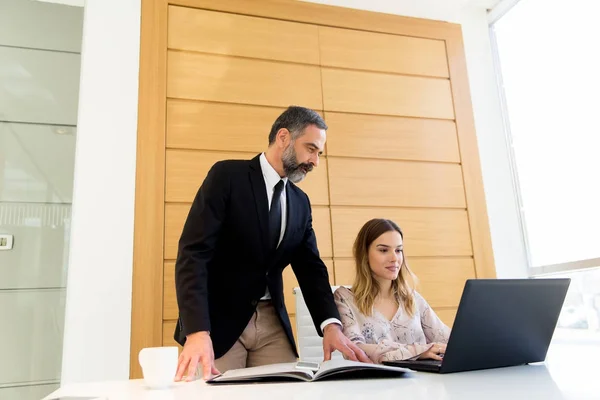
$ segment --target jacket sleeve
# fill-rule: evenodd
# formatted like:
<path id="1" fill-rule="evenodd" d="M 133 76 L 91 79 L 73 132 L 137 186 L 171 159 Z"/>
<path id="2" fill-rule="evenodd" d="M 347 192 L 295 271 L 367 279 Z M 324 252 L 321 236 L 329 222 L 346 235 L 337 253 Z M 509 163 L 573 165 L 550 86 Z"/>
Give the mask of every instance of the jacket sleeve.
<path id="1" fill-rule="evenodd" d="M 293 270 L 299 283 L 305 301 L 319 335 L 323 335 L 320 325 L 325 320 L 331 318 L 335 318 L 339 320 L 339 314 L 335 305 L 331 288 L 327 269 L 320 257 L 318 249 L 315 234 L 312 225 L 312 214 L 307 196 L 306 198 L 309 209 L 308 217 L 309 219 L 301 243 L 294 253 L 291 264 Z"/>
<path id="2" fill-rule="evenodd" d="M 193 202 L 185 223 L 179 242 L 178 253 L 175 269 L 175 279 L 177 299 L 179 311 L 179 327 L 183 337 L 199 331 L 210 331 L 207 282 L 207 268 L 214 254 L 218 236 L 224 222 L 228 207 L 230 191 L 230 180 L 226 170 L 226 164 L 219 162 L 210 169 Z"/>

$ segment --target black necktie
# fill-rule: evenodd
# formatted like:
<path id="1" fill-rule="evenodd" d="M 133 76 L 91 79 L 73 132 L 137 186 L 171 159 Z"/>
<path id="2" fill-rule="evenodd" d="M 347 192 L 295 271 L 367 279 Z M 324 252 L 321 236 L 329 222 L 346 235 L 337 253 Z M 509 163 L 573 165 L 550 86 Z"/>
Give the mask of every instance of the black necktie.
<path id="1" fill-rule="evenodd" d="M 271 249 L 275 250 L 278 244 L 281 231 L 281 225 L 282 221 L 281 212 L 281 194 L 284 187 L 284 181 L 280 180 L 275 186 L 269 214 L 269 225 Z"/>

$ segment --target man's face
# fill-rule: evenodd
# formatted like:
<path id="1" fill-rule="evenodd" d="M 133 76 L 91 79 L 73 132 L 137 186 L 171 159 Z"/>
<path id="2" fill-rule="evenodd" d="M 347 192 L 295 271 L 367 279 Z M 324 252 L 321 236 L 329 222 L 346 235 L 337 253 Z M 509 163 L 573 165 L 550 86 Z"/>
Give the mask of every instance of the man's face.
<path id="1" fill-rule="evenodd" d="M 326 134 L 325 130 L 319 128 L 315 125 L 308 125 L 305 129 L 303 134 L 294 141 L 292 141 L 284 151 L 282 158 L 283 167 L 286 175 L 292 182 L 297 183 L 304 179 L 307 173 L 319 165 L 319 158 L 322 154 L 326 139 Z"/>

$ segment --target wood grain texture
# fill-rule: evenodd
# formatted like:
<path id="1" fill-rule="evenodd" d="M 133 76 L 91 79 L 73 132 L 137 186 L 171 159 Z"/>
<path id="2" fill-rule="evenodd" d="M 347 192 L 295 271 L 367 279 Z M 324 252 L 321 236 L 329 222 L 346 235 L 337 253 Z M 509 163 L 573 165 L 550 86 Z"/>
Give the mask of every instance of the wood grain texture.
<path id="1" fill-rule="evenodd" d="M 456 316 L 457 310 L 456 308 L 437 308 L 439 309 L 434 308 L 434 310 L 436 314 L 448 327 L 452 328 L 453 324 L 454 321 Z"/>
<path id="2" fill-rule="evenodd" d="M 330 208 L 323 206 L 312 207 L 312 223 L 317 241 L 318 249 L 322 258 L 332 258 L 333 256 L 332 236 Z"/>
<path id="3" fill-rule="evenodd" d="M 296 315 L 294 314 L 288 314 L 290 321 L 294 338 L 295 340 L 296 346 L 298 346 L 297 338 L 298 338 L 297 332 L 296 319 Z"/>
<path id="4" fill-rule="evenodd" d="M 175 276 L 175 261 L 164 261 L 164 285 L 163 294 L 164 298 L 163 303 L 163 320 L 176 320 L 178 317 L 178 308 L 176 295 Z"/>
<path id="5" fill-rule="evenodd" d="M 130 358 L 130 378 L 140 378 L 142 374 L 137 357 L 141 348 L 159 346 L 162 342 L 162 321 L 163 253 L 162 240 L 164 229 L 164 206 L 165 132 L 165 99 L 167 7 L 163 0 L 144 0 L 142 4 L 140 56 L 137 146 L 134 227 Z"/>
<path id="6" fill-rule="evenodd" d="M 172 320 L 162 322 L 162 346 L 168 347 L 169 346 L 174 346 L 178 347 L 181 353 L 182 348 L 174 339 L 174 333 L 177 322 Z"/>
<path id="7" fill-rule="evenodd" d="M 331 206 L 333 241 L 335 258 L 352 256 L 352 247 L 355 239 L 361 227 L 369 220 L 373 218 L 384 218 L 393 220 L 400 226 L 404 233 L 405 250 L 407 257 L 416 256 L 471 256 L 472 252 L 467 213 L 465 210 L 451 209 L 421 209 L 361 207 L 339 207 Z"/>
<path id="8" fill-rule="evenodd" d="M 445 258 L 409 258 L 408 259 L 409 266 L 416 275 L 419 280 L 417 290 L 422 294 L 432 307 L 458 307 L 466 280 L 475 278 L 475 271 L 473 259 L 469 257 Z"/>
<path id="9" fill-rule="evenodd" d="M 174 6 L 169 6 L 169 24 L 168 47 L 172 49 L 176 49 L 209 53 L 312 64 L 319 64 L 318 26 L 240 15 Z"/>
<path id="10" fill-rule="evenodd" d="M 457 164 L 358 159 L 329 157 L 330 196 L 332 205 L 396 206 L 419 207 L 443 207 L 466 208 L 461 166 Z"/>
<path id="11" fill-rule="evenodd" d="M 272 125 L 285 108 L 264 107 L 223 103 L 167 99 L 167 148 L 234 151 L 258 153 L 264 151 L 268 145 L 268 136 Z"/>
<path id="12" fill-rule="evenodd" d="M 442 79 L 394 75 L 389 74 L 322 68 L 323 102 L 325 111 L 335 111 L 355 113 L 447 119 L 454 119 L 454 113 L 449 80 Z"/>
<path id="13" fill-rule="evenodd" d="M 327 154 L 333 156 L 357 157 L 387 159 L 433 161 L 459 163 L 460 157 L 455 123 L 453 121 L 354 114 L 325 112 L 325 120 L 329 127 L 327 134 Z"/>
<path id="14" fill-rule="evenodd" d="M 321 56 L 321 62 L 323 66 L 396 73 L 447 78 L 449 75 L 445 45 L 444 41 L 403 36 L 327 27 L 320 26 L 319 31 L 319 40 Z"/>
<path id="15" fill-rule="evenodd" d="M 213 0 L 169 0 L 170 4 L 211 10 L 215 10 L 238 14 L 257 16 L 289 21 L 294 21 L 320 25 L 387 33 L 434 39 L 442 39 L 460 29 L 460 25 L 446 22 L 400 16 L 391 14 L 378 13 L 341 7 L 325 5 L 295 0 L 261 0 L 259 8 L 256 2 L 250 2 L 246 0 L 221 0 L 217 2 Z"/>
<path id="16" fill-rule="evenodd" d="M 319 67 L 231 57 L 169 50 L 168 57 L 167 96 L 173 98 L 201 100 L 271 106 L 284 107 L 294 104 L 302 105 L 317 110 L 322 110 L 321 81 Z"/>

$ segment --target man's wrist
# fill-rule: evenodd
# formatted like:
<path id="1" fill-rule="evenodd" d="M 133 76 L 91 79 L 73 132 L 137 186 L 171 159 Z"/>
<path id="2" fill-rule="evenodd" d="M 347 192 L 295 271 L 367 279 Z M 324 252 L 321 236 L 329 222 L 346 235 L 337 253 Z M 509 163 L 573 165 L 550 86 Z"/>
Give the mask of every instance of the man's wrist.
<path id="1" fill-rule="evenodd" d="M 342 325 L 341 321 L 336 318 L 329 318 L 321 323 L 320 327 L 322 332 L 325 333 L 325 331 L 329 326 L 329 330 L 333 327 L 339 327 L 341 330 L 342 326 Z"/>
<path id="2" fill-rule="evenodd" d="M 188 339 L 192 337 L 210 337 L 210 331 L 200 331 L 192 333 L 191 333 L 186 336 L 187 340 Z"/>

